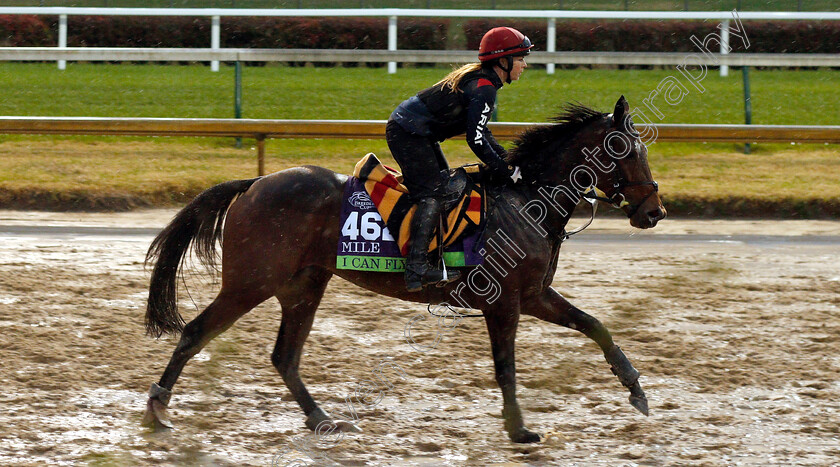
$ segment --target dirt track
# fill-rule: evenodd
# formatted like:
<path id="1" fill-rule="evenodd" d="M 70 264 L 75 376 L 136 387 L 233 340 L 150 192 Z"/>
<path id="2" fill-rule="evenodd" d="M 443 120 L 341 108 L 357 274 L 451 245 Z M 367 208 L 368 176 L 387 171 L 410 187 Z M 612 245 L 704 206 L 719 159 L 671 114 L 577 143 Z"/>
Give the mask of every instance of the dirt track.
<path id="1" fill-rule="evenodd" d="M 486 331 L 481 319 L 465 320 L 427 354 L 413 350 L 404 340 L 403 327 L 425 307 L 386 300 L 337 279 L 330 284 L 309 339 L 301 367 L 304 381 L 325 410 L 337 415 L 346 413 L 344 400 L 382 358 L 391 358 L 406 371 L 376 408 L 359 410 L 361 434 L 349 435 L 326 454 L 343 465 L 594 465 L 832 465 L 840 460 L 840 222 L 783 222 L 665 221 L 655 232 L 634 235 L 624 220 L 597 220 L 594 231 L 564 244 L 554 287 L 605 323 L 639 370 L 651 405 L 651 417 L 642 417 L 627 402 L 627 394 L 609 370 L 596 346 L 578 333 L 526 317 L 521 321 L 517 344 L 519 395 L 527 425 L 545 437 L 541 445 L 521 446 L 510 443 L 502 430 L 500 394 L 495 382 Z M 174 337 L 156 341 L 144 336 L 142 320 L 148 277 L 141 264 L 151 231 L 119 232 L 78 227 L 157 228 L 169 219 L 173 211 L 114 214 L 51 214 L 2 211 L 0 215 L 0 376 L 5 386 L 0 398 L 0 464 L 87 463 L 117 464 L 266 465 L 296 437 L 304 436 L 303 416 L 269 361 L 281 313 L 276 303 L 263 304 L 214 341 L 187 366 L 175 389 L 170 411 L 177 430 L 158 434 L 139 427 L 148 386 L 158 379 L 176 343 Z M 206 277 L 187 278 L 194 303 L 206 305 L 217 289 Z M 197 312 L 186 294 L 181 309 L 188 319 Z M 41 231 L 26 226 L 51 224 Z"/>

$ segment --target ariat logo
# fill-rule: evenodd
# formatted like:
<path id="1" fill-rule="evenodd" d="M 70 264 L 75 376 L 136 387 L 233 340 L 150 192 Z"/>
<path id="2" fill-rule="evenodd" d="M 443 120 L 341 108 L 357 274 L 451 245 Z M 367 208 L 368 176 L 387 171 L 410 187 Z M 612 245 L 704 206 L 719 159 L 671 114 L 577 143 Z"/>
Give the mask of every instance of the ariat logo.
<path id="1" fill-rule="evenodd" d="M 360 209 L 365 210 L 374 208 L 376 206 L 374 204 L 366 192 L 362 191 L 355 191 L 348 199 L 349 203 L 353 206 Z"/>
<path id="2" fill-rule="evenodd" d="M 476 129 L 476 133 L 474 143 L 478 145 L 483 145 L 483 132 L 487 123 L 491 109 L 487 103 L 485 103 L 485 107 L 482 112 L 481 117 L 479 121 Z"/>

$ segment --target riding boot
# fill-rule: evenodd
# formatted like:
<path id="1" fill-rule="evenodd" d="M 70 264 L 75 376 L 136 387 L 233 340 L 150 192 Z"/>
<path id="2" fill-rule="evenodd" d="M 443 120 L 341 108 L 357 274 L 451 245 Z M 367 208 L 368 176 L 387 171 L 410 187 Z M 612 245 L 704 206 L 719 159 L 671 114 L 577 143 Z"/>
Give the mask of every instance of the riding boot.
<path id="1" fill-rule="evenodd" d="M 447 271 L 448 277 L 444 280 L 443 271 L 430 264 L 428 258 L 428 252 L 435 228 L 438 224 L 441 212 L 441 203 L 437 198 L 427 197 L 420 200 L 411 223 L 411 233 L 405 273 L 406 286 L 409 292 L 415 292 L 430 284 L 441 286 L 450 281 L 457 280 L 460 276 L 459 271 Z"/>

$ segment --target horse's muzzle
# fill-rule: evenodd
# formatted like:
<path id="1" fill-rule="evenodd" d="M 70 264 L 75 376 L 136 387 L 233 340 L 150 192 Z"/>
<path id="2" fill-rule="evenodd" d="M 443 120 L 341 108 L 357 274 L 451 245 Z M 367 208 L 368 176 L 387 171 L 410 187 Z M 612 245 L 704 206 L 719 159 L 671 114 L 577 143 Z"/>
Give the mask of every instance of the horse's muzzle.
<path id="1" fill-rule="evenodd" d="M 645 228 L 651 228 L 656 226 L 659 221 L 663 219 L 667 216 L 667 212 L 664 207 L 660 206 L 655 209 L 647 212 L 646 215 L 649 226 Z"/>
<path id="2" fill-rule="evenodd" d="M 666 210 L 661 205 L 653 209 L 645 212 L 641 211 L 636 212 L 630 219 L 630 224 L 634 227 L 642 229 L 649 229 L 655 227 L 660 220 L 664 219 L 667 215 Z"/>

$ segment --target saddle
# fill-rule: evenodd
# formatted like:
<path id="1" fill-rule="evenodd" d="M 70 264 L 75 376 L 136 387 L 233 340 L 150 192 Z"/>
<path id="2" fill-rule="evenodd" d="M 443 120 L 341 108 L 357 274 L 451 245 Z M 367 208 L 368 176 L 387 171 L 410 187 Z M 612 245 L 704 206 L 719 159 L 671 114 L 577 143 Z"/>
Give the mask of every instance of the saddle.
<path id="1" fill-rule="evenodd" d="M 477 165 L 468 165 L 448 171 L 446 184 L 442 199 L 442 230 L 436 227 L 436 232 L 428 251 L 434 252 L 442 244 L 445 248 L 464 237 L 474 233 L 483 226 L 486 210 L 486 195 L 484 186 L 481 182 L 481 168 Z M 403 256 L 407 255 L 411 221 L 416 211 L 416 207 L 407 189 L 402 183 L 402 177 L 399 172 L 382 164 L 374 154 L 369 153 L 356 164 L 353 175 L 363 181 L 365 189 L 392 235 L 398 233 L 394 237 Z"/>

